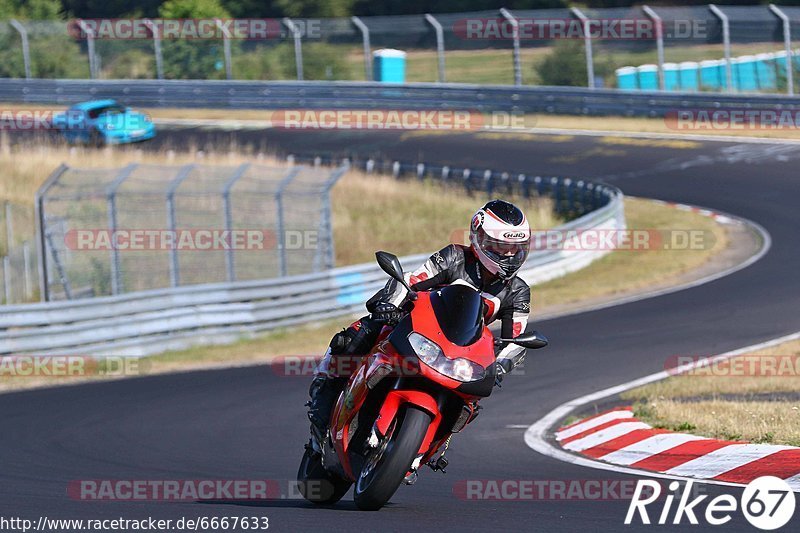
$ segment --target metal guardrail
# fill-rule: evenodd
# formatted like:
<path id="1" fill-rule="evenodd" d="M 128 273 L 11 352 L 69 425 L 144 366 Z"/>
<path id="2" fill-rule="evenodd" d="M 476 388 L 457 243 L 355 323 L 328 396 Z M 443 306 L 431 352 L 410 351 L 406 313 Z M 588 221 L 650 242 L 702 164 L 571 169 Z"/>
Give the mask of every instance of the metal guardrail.
<path id="1" fill-rule="evenodd" d="M 164 80 L 160 81 L 132 80 L 97 81 L 75 80 L 38 80 L 0 79 L 0 102 L 9 102 L 48 105 L 66 105 L 94 98 L 113 98 L 124 104 L 146 107 L 272 109 L 442 109 L 590 115 L 662 116 L 681 109 L 748 109 L 753 108 L 800 109 L 800 97 L 781 95 L 738 95 L 714 93 L 640 92 L 569 87 L 549 87 L 454 84 L 397 84 L 354 82 L 272 82 Z"/>
<path id="2" fill-rule="evenodd" d="M 140 356 L 197 344 L 228 342 L 262 331 L 355 313 L 362 309 L 364 301 L 385 283 L 387 277 L 374 263 L 338 268 L 320 273 L 263 280 L 208 284 L 140 292 L 82 300 L 2 306 L 0 310 L 0 355 L 39 354 L 82 354 L 100 356 Z M 621 229 L 625 227 L 622 193 L 614 187 L 578 181 L 580 189 L 591 193 L 575 195 L 575 202 L 589 202 L 593 209 L 599 197 L 601 206 L 559 228 L 563 230 L 576 229 Z M 609 251 L 567 249 L 534 251 L 520 277 L 531 283 L 539 283 L 581 268 Z M 401 260 L 406 267 L 416 267 L 427 255 L 414 255 Z M 548 177 L 549 186 L 571 187 L 575 181 Z"/>

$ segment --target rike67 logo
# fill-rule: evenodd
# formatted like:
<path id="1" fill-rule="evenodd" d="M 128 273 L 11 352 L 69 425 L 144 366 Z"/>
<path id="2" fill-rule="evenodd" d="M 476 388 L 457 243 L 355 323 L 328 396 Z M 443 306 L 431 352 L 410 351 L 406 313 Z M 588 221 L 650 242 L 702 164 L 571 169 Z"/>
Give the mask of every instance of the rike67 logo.
<path id="1" fill-rule="evenodd" d="M 764 476 L 754 480 L 747 485 L 739 500 L 728 494 L 723 494 L 707 501 L 708 495 L 697 495 L 693 497 L 693 481 L 687 481 L 683 491 L 679 491 L 681 484 L 677 481 L 670 482 L 667 495 L 662 497 L 662 484 L 652 480 L 639 480 L 625 518 L 626 526 L 640 520 L 642 524 L 674 525 L 683 524 L 699 525 L 702 518 L 706 524 L 716 526 L 723 525 L 731 521 L 735 513 L 741 512 L 750 524 L 761 530 L 775 530 L 784 526 L 791 520 L 794 514 L 796 503 L 793 490 L 784 480 L 771 476 Z M 651 518 L 649 511 L 657 511 Z"/>

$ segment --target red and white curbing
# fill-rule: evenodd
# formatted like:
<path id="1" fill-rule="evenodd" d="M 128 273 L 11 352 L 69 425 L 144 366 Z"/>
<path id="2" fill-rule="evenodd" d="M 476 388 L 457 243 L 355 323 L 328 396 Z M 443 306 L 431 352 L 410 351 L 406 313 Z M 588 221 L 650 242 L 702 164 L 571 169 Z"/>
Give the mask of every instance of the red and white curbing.
<path id="1" fill-rule="evenodd" d="M 651 200 L 655 203 L 672 207 L 679 210 L 693 212 L 703 216 L 709 217 L 721 224 L 731 224 L 736 222 L 736 220 L 726 215 L 712 210 L 686 204 L 662 201 L 660 200 Z"/>
<path id="2" fill-rule="evenodd" d="M 564 449 L 593 459 L 620 466 L 662 473 L 667 475 L 719 481 L 738 484 L 746 484 L 761 476 L 775 476 L 787 481 L 795 492 L 800 492 L 800 448 L 788 446 L 747 443 L 706 438 L 654 428 L 635 418 L 630 407 L 620 407 L 560 428 L 555 435 L 557 440 Z"/>

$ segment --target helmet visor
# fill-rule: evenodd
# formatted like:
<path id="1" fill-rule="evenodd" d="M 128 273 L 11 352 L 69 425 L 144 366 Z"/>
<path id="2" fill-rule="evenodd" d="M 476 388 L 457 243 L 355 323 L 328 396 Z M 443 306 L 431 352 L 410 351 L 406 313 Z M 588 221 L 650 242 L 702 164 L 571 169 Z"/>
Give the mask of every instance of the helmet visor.
<path id="1" fill-rule="evenodd" d="M 494 261 L 505 268 L 508 267 L 515 270 L 524 263 L 528 255 L 530 246 L 529 240 L 521 242 L 515 242 L 501 241 L 490 236 L 481 228 L 478 232 L 477 236 L 478 244 L 487 256 Z"/>

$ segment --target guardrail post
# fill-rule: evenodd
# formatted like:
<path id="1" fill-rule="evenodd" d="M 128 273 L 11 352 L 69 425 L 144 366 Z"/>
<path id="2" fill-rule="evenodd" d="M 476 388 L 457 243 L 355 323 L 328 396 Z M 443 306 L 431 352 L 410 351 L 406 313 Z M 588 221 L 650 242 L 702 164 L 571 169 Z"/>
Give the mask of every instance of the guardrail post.
<path id="1" fill-rule="evenodd" d="M 277 225 L 279 257 L 279 276 L 287 276 L 286 244 L 283 198 L 284 193 L 286 188 L 297 175 L 303 167 L 295 167 L 290 169 L 286 175 L 281 181 L 275 194 L 275 198 L 277 211 Z"/>
<path id="2" fill-rule="evenodd" d="M 116 295 L 122 292 L 122 283 L 120 269 L 120 260 L 119 251 L 115 245 L 115 236 L 117 229 L 117 218 L 116 195 L 119 188 L 138 166 L 135 162 L 124 168 L 114 179 L 106 191 L 109 230 L 111 234 L 111 282 L 112 294 Z"/>
<path id="3" fill-rule="evenodd" d="M 591 30 L 590 26 L 591 22 L 587 16 L 577 7 L 572 7 L 571 10 L 575 17 L 581 21 L 583 29 L 587 75 L 587 87 L 591 89 L 595 88 L 593 57 L 593 51 L 591 39 Z"/>
<path id="4" fill-rule="evenodd" d="M 365 81 L 372 81 L 371 51 L 370 36 L 368 28 L 358 16 L 352 16 L 351 20 L 356 27 L 360 30 L 362 36 L 364 55 L 365 77 Z"/>
<path id="5" fill-rule="evenodd" d="M 90 79 L 95 79 L 99 77 L 98 75 L 97 58 L 95 52 L 94 34 L 93 30 L 86 25 L 84 21 L 79 19 L 77 22 L 83 32 L 86 36 L 87 42 L 87 51 L 89 58 Z"/>
<path id="6" fill-rule="evenodd" d="M 425 14 L 425 17 L 428 23 L 432 25 L 435 31 L 437 44 L 438 68 L 438 83 L 445 83 L 445 55 L 443 29 L 442 25 L 430 14 Z"/>
<path id="7" fill-rule="evenodd" d="M 221 32 L 223 37 L 223 52 L 225 65 L 226 77 L 228 80 L 232 79 L 232 69 L 230 35 L 228 29 L 223 26 L 221 20 L 215 18 L 215 23 L 217 27 Z"/>
<path id="8" fill-rule="evenodd" d="M 653 21 L 655 28 L 655 33 L 657 49 L 658 78 L 660 90 L 665 90 L 665 83 L 664 64 L 665 60 L 664 55 L 663 24 L 663 20 L 652 8 L 645 4 L 642 8 L 646 15 Z"/>
<path id="9" fill-rule="evenodd" d="M 225 229 L 228 233 L 228 237 L 230 241 L 225 252 L 226 256 L 226 270 L 227 280 L 230 282 L 236 281 L 234 257 L 232 230 L 233 230 L 232 211 L 230 203 L 230 193 L 233 186 L 247 171 L 251 163 L 246 163 L 239 166 L 233 174 L 224 185 L 222 193 L 223 203 L 223 210 Z"/>
<path id="10" fill-rule="evenodd" d="M 338 181 L 350 168 L 349 162 L 344 161 L 342 165 L 331 173 L 330 177 L 324 186 L 323 192 L 322 209 L 320 224 L 320 236 L 314 262 L 314 271 L 325 269 L 332 269 L 335 265 L 335 258 L 334 241 L 331 220 L 332 212 L 331 208 L 330 191 Z M 324 251 L 320 248 L 324 242 Z M 325 264 L 319 265 L 324 260 Z"/>
<path id="11" fill-rule="evenodd" d="M 173 179 L 169 182 L 166 198 L 167 219 L 168 229 L 173 235 L 173 245 L 170 250 L 170 283 L 171 287 L 177 287 L 180 283 L 180 277 L 177 246 L 176 215 L 174 203 L 174 197 L 178 187 L 188 177 L 195 166 L 193 163 L 182 167 Z"/>
<path id="12" fill-rule="evenodd" d="M 504 8 L 500 8 L 500 14 L 508 21 L 512 28 L 513 48 L 514 75 L 515 85 L 522 85 L 521 57 L 520 56 L 520 45 L 519 26 L 518 22 L 511 12 Z"/>
<path id="13" fill-rule="evenodd" d="M 157 79 L 164 79 L 163 62 L 160 33 L 158 27 L 149 19 L 143 19 L 144 23 L 150 30 L 153 36 L 154 53 L 155 57 Z"/>
<path id="14" fill-rule="evenodd" d="M 709 8 L 714 15 L 721 21 L 723 33 L 723 43 L 725 64 L 727 88 L 727 92 L 731 92 L 735 89 L 733 87 L 733 82 L 731 58 L 730 33 L 729 26 L 729 20 L 727 16 L 719 7 L 714 4 L 709 4 Z"/>
<path id="15" fill-rule="evenodd" d="M 15 19 L 10 19 L 9 22 L 14 29 L 20 34 L 21 40 L 25 74 L 26 79 L 31 79 L 31 70 L 29 46 L 28 35 L 26 28 L 21 23 Z"/>
<path id="16" fill-rule="evenodd" d="M 791 25 L 789 17 L 777 6 L 770 3 L 769 8 L 782 22 L 783 34 L 786 57 L 787 92 L 790 96 L 794 94 L 793 77 L 793 56 L 791 42 Z"/>
<path id="17" fill-rule="evenodd" d="M 8 304 L 12 303 L 11 300 L 11 291 L 10 268 L 10 258 L 7 256 L 3 256 L 3 277 L 4 281 L 5 303 Z"/>
<path id="18" fill-rule="evenodd" d="M 300 30 L 293 22 L 290 18 L 287 17 L 282 20 L 293 36 L 294 44 L 296 68 L 297 80 L 302 82 L 304 78 L 303 71 L 302 45 L 301 40 L 302 34 Z"/>

